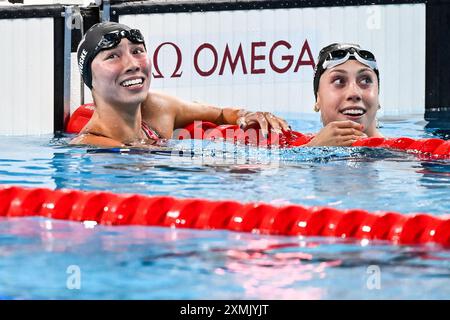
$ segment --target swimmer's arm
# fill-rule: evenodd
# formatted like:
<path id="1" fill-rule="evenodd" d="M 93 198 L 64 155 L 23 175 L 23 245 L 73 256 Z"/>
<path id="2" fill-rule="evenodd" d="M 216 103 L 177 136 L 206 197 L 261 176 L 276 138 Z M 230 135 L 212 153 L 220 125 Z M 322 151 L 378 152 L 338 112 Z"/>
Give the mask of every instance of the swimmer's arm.
<path id="1" fill-rule="evenodd" d="M 74 145 L 90 145 L 104 147 L 125 147 L 125 145 L 118 141 L 106 137 L 87 134 L 82 134 L 78 136 L 71 140 L 69 144 Z"/>
<path id="2" fill-rule="evenodd" d="M 269 112 L 256 112 L 248 111 L 242 108 L 224 107 L 223 108 L 206 104 L 194 102 L 186 102 L 180 101 L 175 120 L 175 127 L 178 128 L 183 127 L 196 120 L 212 122 L 218 125 L 226 124 L 239 125 L 243 128 L 247 128 L 248 126 L 257 123 L 265 134 L 271 128 L 281 132 L 281 130 L 289 131 L 291 129 L 285 120 L 278 117 Z"/>
<path id="3" fill-rule="evenodd" d="M 195 102 L 188 102 L 173 96 L 157 91 L 150 91 L 150 92 L 143 106 L 144 108 L 143 112 L 145 117 L 149 116 L 153 111 L 159 110 L 157 113 L 171 114 L 174 119 L 174 128 L 182 128 L 194 121 L 205 121 L 214 123 L 218 125 L 227 124 L 238 125 L 238 119 L 246 115 L 255 114 L 242 108 L 224 107 L 224 108 L 203 103 Z"/>
<path id="4" fill-rule="evenodd" d="M 212 122 L 218 125 L 225 124 L 240 125 L 243 129 L 253 124 L 257 123 L 265 135 L 270 128 L 276 132 L 289 131 L 290 127 L 286 121 L 268 112 L 253 112 L 240 108 L 227 107 L 223 108 L 198 102 L 187 102 L 170 95 L 158 92 L 151 92 L 144 104 L 144 114 L 158 109 L 163 110 L 164 114 L 170 113 L 173 118 L 173 126 L 175 129 L 184 127 L 194 121 L 205 121 Z"/>
<path id="5" fill-rule="evenodd" d="M 209 121 L 219 125 L 225 124 L 238 125 L 244 130 L 253 126 L 256 125 L 261 129 L 263 135 L 268 136 L 269 130 L 277 134 L 281 134 L 284 130 L 286 132 L 291 130 L 291 128 L 285 120 L 269 112 L 263 112 L 259 111 L 255 112 L 244 110 L 246 109 L 230 108 L 231 107 L 222 108 L 199 104 L 191 104 L 190 109 L 201 108 L 204 110 L 211 110 L 208 112 L 212 113 L 215 118 L 214 120 L 198 119 L 194 119 L 188 122 L 189 123 L 195 120 Z"/>
<path id="6" fill-rule="evenodd" d="M 228 107 L 223 108 L 203 103 L 180 101 L 179 102 L 175 120 L 175 127 L 179 128 L 184 127 L 194 121 L 205 121 L 214 123 L 218 125 L 227 124 L 236 125 L 239 117 L 250 112 L 243 109 Z"/>
<path id="7" fill-rule="evenodd" d="M 157 123 L 161 123 L 161 120 L 166 121 L 171 117 L 173 126 L 175 129 L 184 127 L 194 121 L 206 121 L 218 124 L 236 124 L 236 120 L 238 117 L 238 112 L 242 109 L 228 108 L 223 109 L 219 107 L 197 102 L 188 102 L 171 95 L 156 91 L 151 91 L 143 105 L 143 115 L 144 119 L 152 119 Z"/>

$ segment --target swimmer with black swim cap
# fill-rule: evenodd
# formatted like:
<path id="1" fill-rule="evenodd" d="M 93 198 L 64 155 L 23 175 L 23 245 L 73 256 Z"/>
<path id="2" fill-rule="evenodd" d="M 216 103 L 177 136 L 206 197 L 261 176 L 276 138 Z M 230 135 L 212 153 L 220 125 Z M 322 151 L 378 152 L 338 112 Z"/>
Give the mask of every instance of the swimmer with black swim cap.
<path id="1" fill-rule="evenodd" d="M 88 30 L 78 46 L 77 55 L 79 68 L 84 82 L 91 90 L 95 105 L 94 114 L 78 136 L 71 141 L 72 144 L 85 144 L 112 147 L 152 145 L 161 139 L 171 139 L 175 129 L 182 128 L 195 121 L 208 121 L 219 125 L 224 124 L 239 124 L 243 129 L 257 123 L 265 134 L 270 130 L 275 132 L 290 131 L 289 125 L 283 119 L 279 118 L 268 112 L 249 112 L 242 109 L 232 108 L 223 108 L 199 103 L 187 102 L 170 95 L 150 90 L 151 74 L 151 64 L 148 58 L 144 38 L 140 31 L 115 22 L 104 22 L 95 25 Z"/>
<path id="2" fill-rule="evenodd" d="M 361 138 L 370 137 L 383 137 L 377 129 L 376 114 L 379 108 L 379 71 L 374 54 L 369 51 L 361 49 L 359 45 L 343 43 L 334 43 L 325 47 L 320 51 L 314 77 L 313 87 L 316 100 L 314 110 L 321 113 L 321 118 L 324 128 L 306 146 L 349 146 Z"/>
<path id="3" fill-rule="evenodd" d="M 123 38 L 128 39 L 131 43 L 144 45 L 143 46 L 146 50 L 144 38 L 140 31 L 136 29 L 131 29 L 127 26 L 122 24 L 109 22 L 102 23 L 99 23 L 93 26 L 88 32 L 88 36 L 83 37 L 79 44 L 77 51 L 77 56 L 80 72 L 86 85 L 92 90 L 92 80 L 91 65 L 92 61 L 99 52 L 103 50 L 111 49 L 119 45 L 119 44 Z"/>

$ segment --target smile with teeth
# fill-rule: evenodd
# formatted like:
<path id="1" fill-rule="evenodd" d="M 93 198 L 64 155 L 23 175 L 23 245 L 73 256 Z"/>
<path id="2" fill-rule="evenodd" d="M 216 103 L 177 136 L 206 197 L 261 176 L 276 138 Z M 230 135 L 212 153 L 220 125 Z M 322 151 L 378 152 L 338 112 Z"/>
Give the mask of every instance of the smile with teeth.
<path id="1" fill-rule="evenodd" d="M 120 83 L 120 85 L 124 87 L 128 87 L 137 85 L 141 85 L 143 83 L 143 79 L 142 78 L 138 78 L 136 79 L 126 80 Z"/>
<path id="2" fill-rule="evenodd" d="M 340 112 L 343 114 L 349 116 L 361 116 L 365 114 L 367 112 L 363 109 L 357 108 L 349 108 L 342 111 Z"/>

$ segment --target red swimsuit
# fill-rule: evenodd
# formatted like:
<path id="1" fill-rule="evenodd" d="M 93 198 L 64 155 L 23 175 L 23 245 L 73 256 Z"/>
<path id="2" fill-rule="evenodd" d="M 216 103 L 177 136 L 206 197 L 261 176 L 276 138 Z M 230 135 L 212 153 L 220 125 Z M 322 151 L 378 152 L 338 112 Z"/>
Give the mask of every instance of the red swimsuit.
<path id="1" fill-rule="evenodd" d="M 146 135 L 148 139 L 156 140 L 156 141 L 160 139 L 160 137 L 157 132 L 152 129 L 143 121 L 142 120 L 141 125 L 142 129 Z"/>

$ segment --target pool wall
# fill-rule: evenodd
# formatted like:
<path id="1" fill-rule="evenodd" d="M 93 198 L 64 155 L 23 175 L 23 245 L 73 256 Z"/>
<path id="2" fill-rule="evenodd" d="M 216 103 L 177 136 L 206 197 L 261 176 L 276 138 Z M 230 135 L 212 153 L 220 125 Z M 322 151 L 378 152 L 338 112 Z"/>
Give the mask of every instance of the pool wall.
<path id="1" fill-rule="evenodd" d="M 380 101 L 383 108 L 380 113 L 390 115 L 422 113 L 425 102 L 425 4 L 404 4 L 400 5 L 349 6 L 337 7 L 245 9 L 190 12 L 138 13 L 144 10 L 126 11 L 117 15 L 118 21 L 142 29 L 149 44 L 149 54 L 153 61 L 153 88 L 157 88 L 189 100 L 204 101 L 219 105 L 244 106 L 248 109 L 276 112 L 313 113 L 314 97 L 312 86 L 313 73 L 317 55 L 321 48 L 333 42 L 357 43 L 374 52 L 379 62 L 381 81 Z M 415 53 L 403 60 L 402 53 L 405 49 Z"/>
<path id="2" fill-rule="evenodd" d="M 76 63 L 76 50 L 82 32 L 98 21 L 108 19 L 128 24 L 141 29 L 145 35 L 153 68 L 152 87 L 178 96 L 186 100 L 201 101 L 224 106 L 238 106 L 253 110 L 263 110 L 275 112 L 312 113 L 313 103 L 312 78 L 318 50 L 331 42 L 355 42 L 374 52 L 377 57 L 381 72 L 380 84 L 381 116 L 391 116 L 424 113 L 426 107 L 450 107 L 450 94 L 446 93 L 446 52 L 439 50 L 447 45 L 437 37 L 445 35 L 445 13 L 450 11 L 450 5 L 439 1 L 368 1 L 297 1 L 221 1 L 149 2 L 115 1 L 111 5 L 81 7 L 79 17 L 75 14 L 78 7 L 70 7 L 61 5 L 15 6 L 0 7 L 0 31 L 7 36 L 0 54 L 3 72 L 0 76 L 3 92 L 3 115 L 0 119 L 0 134 L 15 135 L 48 133 L 62 131 L 69 115 L 82 103 L 92 102 L 89 90 L 81 85 Z"/>
<path id="3" fill-rule="evenodd" d="M 0 83 L 2 100 L 0 109 L 2 113 L 0 117 L 0 135 L 30 134 L 49 133 L 53 132 L 54 126 L 54 68 L 60 67 L 54 64 L 54 21 L 52 17 L 45 17 L 39 18 L 31 17 L 24 19 L 0 19 L 0 33 L 2 37 L 0 53 Z"/>

